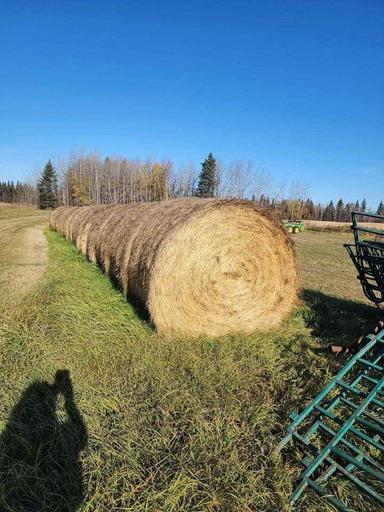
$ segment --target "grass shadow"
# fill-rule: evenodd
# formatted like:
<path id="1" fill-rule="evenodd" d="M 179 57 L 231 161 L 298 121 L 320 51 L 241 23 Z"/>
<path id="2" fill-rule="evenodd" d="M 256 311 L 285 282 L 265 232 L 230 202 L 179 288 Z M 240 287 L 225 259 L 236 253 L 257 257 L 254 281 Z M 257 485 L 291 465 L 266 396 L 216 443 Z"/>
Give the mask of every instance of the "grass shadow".
<path id="1" fill-rule="evenodd" d="M 43 381 L 35 381 L 25 389 L 19 401 L 12 410 L 7 423 L 0 437 L 0 510 L 24 512 L 37 511 L 51 512 L 58 511 L 73 512 L 79 508 L 84 496 L 82 466 L 79 458 L 81 451 L 85 449 L 87 442 L 87 429 L 74 400 L 72 384 L 67 370 L 57 371 L 55 380 L 53 384 Z"/>
<path id="2" fill-rule="evenodd" d="M 102 272 L 104 272 L 108 277 L 115 290 L 124 295 L 125 295 L 121 285 L 118 280 L 117 276 L 119 272 L 115 259 L 112 257 L 110 257 L 109 267 L 109 271 L 105 272 L 104 268 L 104 263 L 100 253 L 97 249 L 96 254 L 96 258 L 98 266 Z M 149 327 L 153 328 L 150 317 L 149 311 L 129 290 L 125 298 L 132 308 L 136 316 L 142 321 L 146 323 Z"/>
<path id="3" fill-rule="evenodd" d="M 380 315 L 377 309 L 366 304 L 346 299 L 337 298 L 311 289 L 304 289 L 301 294 L 301 298 L 308 307 L 304 314 L 307 326 L 311 328 L 314 336 L 319 339 L 322 351 L 332 344 L 346 346 L 350 345 L 365 331 L 374 323 Z"/>
<path id="4" fill-rule="evenodd" d="M 134 310 L 134 312 L 138 318 L 146 323 L 152 329 L 154 328 L 150 316 L 148 309 L 142 305 L 142 304 L 136 297 L 132 295 L 127 295 L 126 299 Z"/>

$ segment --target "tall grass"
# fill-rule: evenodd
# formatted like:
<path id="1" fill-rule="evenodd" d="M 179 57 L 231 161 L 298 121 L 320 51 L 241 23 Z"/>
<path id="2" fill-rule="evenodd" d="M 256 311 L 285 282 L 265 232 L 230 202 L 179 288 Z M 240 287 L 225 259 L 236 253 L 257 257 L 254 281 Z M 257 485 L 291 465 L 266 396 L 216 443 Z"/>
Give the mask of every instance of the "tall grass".
<path id="1" fill-rule="evenodd" d="M 1 460 L 0 509 L 5 510 L 84 511 L 257 511 L 274 512 L 286 510 L 296 472 L 293 465 L 272 453 L 284 432 L 289 412 L 302 407 L 334 372 L 325 356 L 315 354 L 318 342 L 306 325 L 317 321 L 309 310 L 303 305 L 280 331 L 270 334 L 192 340 L 161 337 L 153 333 L 100 271 L 57 234 L 47 231 L 49 246 L 49 263 L 45 277 L 38 287 L 23 300 L 3 322 L 0 331 L 0 415 L 2 439 L 13 439 L 13 449 Z M 49 396 L 58 388 L 51 386 L 57 370 L 69 370 L 73 393 L 69 382 L 56 407 L 60 422 L 47 423 L 45 411 L 53 411 Z M 323 501 L 309 493 L 297 509 L 316 512 L 331 510 Z M 76 465 L 77 471 L 63 474 L 51 457 L 53 446 L 65 463 Z M 356 494 L 351 494 L 349 503 L 366 511 L 374 509 Z M 80 440 L 79 425 L 87 429 L 85 450 Z M 65 458 L 71 448 L 72 459 Z M 67 434 L 73 427 L 73 439 Z"/>

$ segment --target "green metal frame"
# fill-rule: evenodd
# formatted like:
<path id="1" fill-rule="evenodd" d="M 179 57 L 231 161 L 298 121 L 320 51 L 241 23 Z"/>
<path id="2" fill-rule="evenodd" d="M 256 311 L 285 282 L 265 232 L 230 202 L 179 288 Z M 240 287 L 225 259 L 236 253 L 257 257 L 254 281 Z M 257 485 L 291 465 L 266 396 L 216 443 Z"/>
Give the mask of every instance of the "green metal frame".
<path id="1" fill-rule="evenodd" d="M 369 214 L 358 212 L 352 212 L 352 226 L 355 242 L 354 244 L 344 244 L 358 272 L 358 279 L 360 280 L 365 296 L 378 307 L 384 302 L 384 229 L 377 229 L 384 226 L 382 223 L 378 222 L 378 228 L 371 228 L 361 225 L 360 218 L 384 222 L 384 216 Z M 367 235 L 371 235 L 371 238 L 366 239 Z M 374 240 L 371 239 L 374 234 Z"/>
<path id="2" fill-rule="evenodd" d="M 342 475 L 353 485 L 377 503 L 384 505 L 384 468 L 382 462 L 384 455 L 384 328 L 376 335 L 368 335 L 362 344 L 363 348 L 349 360 L 342 369 L 310 404 L 300 414 L 294 413 L 290 415 L 291 421 L 287 434 L 277 447 L 280 452 L 288 442 L 293 442 L 302 453 L 304 469 L 300 476 L 300 481 L 292 496 L 292 503 L 296 502 L 306 488 L 311 488 L 318 494 L 324 497 L 338 510 L 342 512 L 352 511 L 333 491 L 332 484 L 337 476 Z"/>

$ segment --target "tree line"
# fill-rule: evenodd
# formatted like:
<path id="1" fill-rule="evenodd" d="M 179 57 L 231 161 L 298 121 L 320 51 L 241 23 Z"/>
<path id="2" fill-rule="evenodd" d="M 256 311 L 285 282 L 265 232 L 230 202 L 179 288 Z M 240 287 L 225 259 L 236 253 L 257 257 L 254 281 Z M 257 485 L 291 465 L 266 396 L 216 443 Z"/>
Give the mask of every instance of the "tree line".
<path id="1" fill-rule="evenodd" d="M 38 195 L 37 190 L 35 186 L 28 183 L 23 183 L 18 181 L 15 183 L 12 181 L 5 182 L 0 182 L 0 202 L 4 203 L 23 204 L 32 206 L 37 205 L 38 199 Z"/>
<path id="2" fill-rule="evenodd" d="M 384 216 L 384 205 L 381 200 L 377 209 L 369 212 L 367 210 L 367 203 L 365 197 L 361 202 L 344 202 L 341 197 L 336 204 L 331 200 L 328 204 L 324 205 L 319 203 L 315 204 L 311 199 L 284 199 L 277 201 L 273 198 L 271 199 L 267 196 L 262 195 L 258 202 L 263 206 L 272 210 L 276 210 L 281 218 L 295 218 L 299 219 L 344 222 L 350 222 L 352 211 L 364 213 L 373 213 Z"/>
<path id="3" fill-rule="evenodd" d="M 102 158 L 97 154 L 72 153 L 66 161 L 57 162 L 55 173 L 56 184 L 49 185 L 57 191 L 56 200 L 58 204 L 78 206 L 93 204 L 123 204 L 133 202 L 146 202 L 157 201 L 175 197 L 208 197 L 215 196 L 249 198 L 254 192 L 259 197 L 268 179 L 267 174 L 260 170 L 255 170 L 250 162 L 238 161 L 225 165 L 219 162 L 210 153 L 202 164 L 200 174 L 196 169 L 193 162 L 175 169 L 171 161 L 135 160 L 119 157 L 110 157 Z M 51 182 L 48 176 L 46 183 Z"/>
<path id="4" fill-rule="evenodd" d="M 202 163 L 199 173 L 193 163 L 175 169 L 171 161 L 134 160 L 120 157 L 110 157 L 102 158 L 96 153 L 86 154 L 80 152 L 71 154 L 67 160 L 58 162 L 55 169 L 49 160 L 40 177 L 36 187 L 25 184 L 1 184 L 0 193 L 0 202 L 20 202 L 37 205 L 41 208 L 53 208 L 58 205 L 120 204 L 157 201 L 175 197 L 213 197 L 248 198 L 271 210 L 281 218 L 290 218 L 332 221 L 350 221 L 352 211 L 367 212 L 367 203 L 365 199 L 360 202 L 344 202 L 342 198 L 335 202 L 331 201 L 325 205 L 317 203 L 306 197 L 305 187 L 296 183 L 288 193 L 283 189 L 267 194 L 271 179 L 267 172 L 253 168 L 252 163 L 239 160 L 226 165 L 219 161 L 210 153 Z M 384 216 L 384 205 L 381 201 L 375 212 Z"/>

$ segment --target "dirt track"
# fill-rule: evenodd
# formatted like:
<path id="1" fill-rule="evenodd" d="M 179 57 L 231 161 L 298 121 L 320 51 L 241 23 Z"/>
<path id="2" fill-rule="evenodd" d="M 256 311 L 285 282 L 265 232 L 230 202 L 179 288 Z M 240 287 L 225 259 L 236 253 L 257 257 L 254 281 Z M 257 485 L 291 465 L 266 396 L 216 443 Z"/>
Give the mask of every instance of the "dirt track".
<path id="1" fill-rule="evenodd" d="M 47 243 L 43 230 L 49 217 L 49 213 L 30 208 L 21 208 L 17 209 L 6 207 L 0 205 L 0 307 L 14 302 L 34 285 L 43 274 L 47 260 Z"/>

